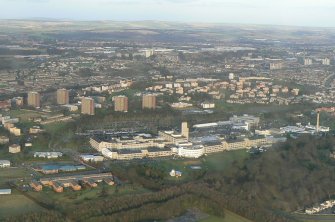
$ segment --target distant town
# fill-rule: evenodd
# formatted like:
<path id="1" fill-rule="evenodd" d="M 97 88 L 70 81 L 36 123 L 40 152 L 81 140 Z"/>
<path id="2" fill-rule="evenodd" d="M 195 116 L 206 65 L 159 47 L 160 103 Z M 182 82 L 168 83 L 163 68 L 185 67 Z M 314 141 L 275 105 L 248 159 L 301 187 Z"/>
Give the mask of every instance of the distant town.
<path id="1" fill-rule="evenodd" d="M 247 35 L 238 34 L 234 40 L 214 40 L 194 27 L 189 27 L 200 33 L 196 40 L 184 41 L 182 37 L 189 38 L 189 34 L 180 30 L 180 39 L 171 39 L 167 33 L 165 39 L 132 40 L 125 32 L 125 39 L 105 38 L 94 32 L 95 37 L 85 36 L 77 39 L 74 32 L 50 32 L 47 36 L 15 35 L 0 31 L 0 197 L 10 196 L 24 199 L 23 203 L 36 207 L 28 212 L 42 209 L 58 209 L 58 203 L 63 201 L 71 207 L 89 200 L 99 201 L 105 196 L 147 195 L 177 186 L 181 186 L 195 181 L 213 192 L 222 192 L 225 181 L 234 187 L 235 181 L 230 176 L 239 173 L 239 181 L 250 180 L 240 171 L 252 169 L 250 162 L 260 160 L 270 152 L 282 152 L 311 138 L 316 141 L 333 137 L 335 124 L 335 49 L 332 42 L 322 44 L 322 40 L 311 37 L 303 39 L 293 31 L 287 31 L 287 35 L 265 38 L 263 34 L 252 32 L 240 27 L 235 29 Z M 297 215 L 319 214 L 334 206 L 332 198 L 323 203 L 324 197 L 319 199 L 314 198 L 289 208 L 290 212 L 297 211 Z M 333 160 L 332 145 L 328 145 L 330 151 L 304 156 L 303 165 L 309 170 L 321 169 L 311 162 L 311 158 L 322 154 L 323 161 L 329 163 Z M 15 27 L 29 27 L 25 21 L 12 21 L 13 31 L 20 33 Z M 256 188 L 250 191 L 249 200 L 257 199 Z M 272 154 L 289 161 L 289 156 Z M 41 28 L 44 22 L 30 22 Z M 222 181 L 215 176 L 225 172 Z M 319 207 L 310 207 L 320 201 Z M 70 213 L 64 208 L 65 215 Z M 260 183 L 255 179 L 251 183 Z M 157 202 L 161 201 L 150 197 Z"/>

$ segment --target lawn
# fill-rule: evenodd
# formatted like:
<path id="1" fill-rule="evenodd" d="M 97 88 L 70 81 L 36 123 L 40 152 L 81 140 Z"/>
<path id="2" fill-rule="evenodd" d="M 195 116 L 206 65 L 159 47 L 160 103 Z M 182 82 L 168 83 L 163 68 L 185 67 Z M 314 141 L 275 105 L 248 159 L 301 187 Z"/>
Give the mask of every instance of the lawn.
<path id="1" fill-rule="evenodd" d="M 21 214 L 25 214 L 25 213 L 41 211 L 44 209 L 38 205 L 31 200 L 24 196 L 13 191 L 13 194 L 9 195 L 2 195 L 0 198 L 0 219 Z"/>
<path id="2" fill-rule="evenodd" d="M 20 110 L 12 110 L 7 114 L 10 115 L 12 117 L 19 118 L 21 122 L 22 121 L 27 121 L 32 118 L 41 117 L 41 115 L 45 115 L 45 113 L 44 112 L 40 112 L 32 110 L 18 109 Z"/>
<path id="3" fill-rule="evenodd" d="M 10 180 L 20 178 L 25 178 L 30 176 L 30 172 L 28 170 L 21 168 L 0 168 L 0 188 L 7 188 L 8 186 L 6 183 Z"/>
<path id="4" fill-rule="evenodd" d="M 240 150 L 232 151 L 228 151 L 212 154 L 211 154 L 203 158 L 204 165 L 210 170 L 219 171 L 223 171 L 230 167 L 234 161 L 241 162 L 246 159 L 249 155 L 249 153 L 244 149 Z"/>

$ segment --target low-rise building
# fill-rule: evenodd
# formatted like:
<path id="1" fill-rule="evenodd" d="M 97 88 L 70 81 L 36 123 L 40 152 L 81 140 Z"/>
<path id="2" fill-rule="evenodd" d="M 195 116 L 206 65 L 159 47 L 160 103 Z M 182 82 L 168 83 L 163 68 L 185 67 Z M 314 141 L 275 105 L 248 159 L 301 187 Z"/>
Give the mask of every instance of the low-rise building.
<path id="1" fill-rule="evenodd" d="M 203 102 L 202 104 L 201 102 L 201 107 L 204 109 L 214 109 L 215 107 L 215 103 L 211 102 Z"/>
<path id="2" fill-rule="evenodd" d="M 15 154 L 21 152 L 21 146 L 17 144 L 12 144 L 14 145 L 10 145 L 9 148 L 9 153 L 11 153 Z"/>
<path id="3" fill-rule="evenodd" d="M 0 195 L 10 195 L 11 193 L 11 189 L 0 189 Z"/>
<path id="4" fill-rule="evenodd" d="M 9 160 L 0 160 L 0 168 L 6 168 L 11 166 L 11 164 Z"/>
<path id="5" fill-rule="evenodd" d="M 38 126 L 34 126 L 30 128 L 29 131 L 30 134 L 37 134 L 45 131 Z"/>
<path id="6" fill-rule="evenodd" d="M 88 162 L 102 162 L 104 159 L 104 157 L 99 155 L 86 155 L 82 154 L 84 155 L 80 155 L 80 157 L 83 161 Z"/>
<path id="7" fill-rule="evenodd" d="M 108 138 L 91 137 L 90 142 L 91 146 L 100 152 L 105 148 L 116 149 L 120 150 L 121 149 L 145 149 L 151 147 L 155 147 L 164 148 L 165 146 L 165 142 L 163 138 L 153 136 L 150 134 L 140 134 L 134 133 L 136 134 L 126 133 L 119 133 L 121 134 L 116 134 L 111 136 Z"/>
<path id="8" fill-rule="evenodd" d="M 5 136 L 0 136 L 0 144 L 3 144 L 1 145 L 9 143 L 9 138 Z"/>
<path id="9" fill-rule="evenodd" d="M 21 136 L 21 129 L 20 129 L 16 127 L 11 127 L 10 129 L 9 127 L 9 132 L 14 135 L 17 136 Z"/>
<path id="10" fill-rule="evenodd" d="M 205 151 L 204 146 L 200 145 L 196 145 L 198 146 L 182 146 L 178 148 L 178 155 L 182 157 L 191 158 L 198 158 L 205 154 Z"/>
<path id="11" fill-rule="evenodd" d="M 35 152 L 34 155 L 35 158 L 40 158 L 55 159 L 63 156 L 63 153 L 59 152 Z"/>
<path id="12" fill-rule="evenodd" d="M 38 192 L 41 191 L 42 191 L 43 187 L 42 184 L 36 181 L 32 181 L 30 184 L 30 187 L 34 189 L 34 190 Z"/>
<path id="13" fill-rule="evenodd" d="M 68 111 L 73 112 L 75 112 L 79 110 L 78 106 L 74 105 L 66 104 L 68 105 L 63 105 L 63 107 L 65 107 Z"/>

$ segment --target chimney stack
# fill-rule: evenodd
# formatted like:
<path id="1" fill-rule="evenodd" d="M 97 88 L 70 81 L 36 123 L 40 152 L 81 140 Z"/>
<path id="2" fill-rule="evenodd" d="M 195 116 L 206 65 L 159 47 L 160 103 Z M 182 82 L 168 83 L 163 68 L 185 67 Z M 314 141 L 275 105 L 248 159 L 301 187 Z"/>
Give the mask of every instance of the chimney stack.
<path id="1" fill-rule="evenodd" d="M 317 120 L 316 131 L 319 132 L 320 126 L 320 111 L 317 111 Z"/>

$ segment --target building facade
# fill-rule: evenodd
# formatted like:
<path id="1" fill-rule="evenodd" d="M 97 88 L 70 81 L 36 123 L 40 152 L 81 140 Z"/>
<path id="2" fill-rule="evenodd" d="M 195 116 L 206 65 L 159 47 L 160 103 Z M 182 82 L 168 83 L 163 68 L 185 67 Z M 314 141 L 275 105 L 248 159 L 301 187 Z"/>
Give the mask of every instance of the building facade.
<path id="1" fill-rule="evenodd" d="M 114 111 L 119 112 L 128 112 L 128 97 L 124 96 L 117 96 L 115 97 L 114 98 Z"/>
<path id="2" fill-rule="evenodd" d="M 62 105 L 70 104 L 69 103 L 69 91 L 65 89 L 58 89 L 57 92 L 57 104 Z"/>
<path id="3" fill-rule="evenodd" d="M 38 108 L 42 107 L 40 105 L 40 94 L 37 92 L 30 92 L 29 91 L 27 100 L 28 106 L 31 106 L 35 108 Z"/>
<path id="4" fill-rule="evenodd" d="M 142 109 L 156 109 L 156 95 L 152 94 L 145 94 L 147 95 L 143 95 L 142 100 Z"/>
<path id="5" fill-rule="evenodd" d="M 95 104 L 93 99 L 88 97 L 86 97 L 82 99 L 81 104 L 82 102 L 81 107 L 81 113 L 83 114 L 90 115 L 94 115 L 95 113 Z"/>

